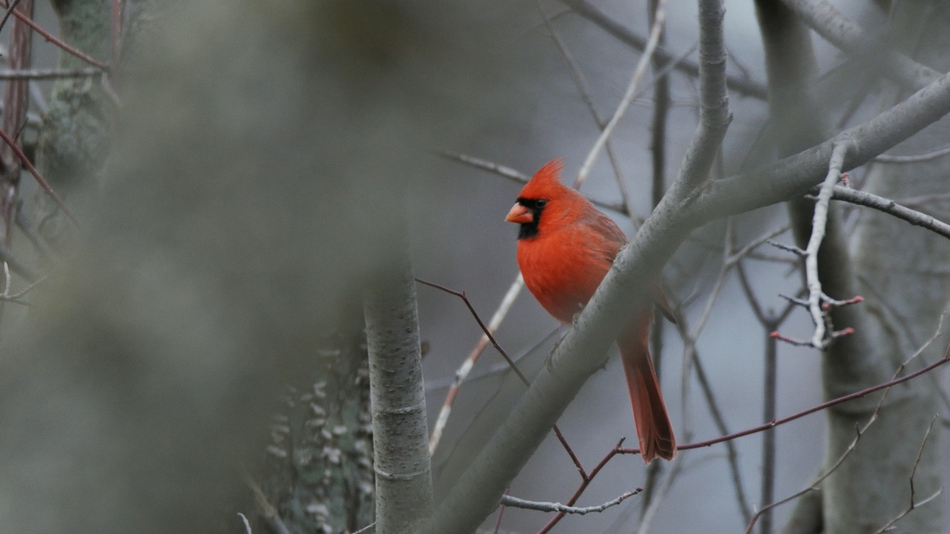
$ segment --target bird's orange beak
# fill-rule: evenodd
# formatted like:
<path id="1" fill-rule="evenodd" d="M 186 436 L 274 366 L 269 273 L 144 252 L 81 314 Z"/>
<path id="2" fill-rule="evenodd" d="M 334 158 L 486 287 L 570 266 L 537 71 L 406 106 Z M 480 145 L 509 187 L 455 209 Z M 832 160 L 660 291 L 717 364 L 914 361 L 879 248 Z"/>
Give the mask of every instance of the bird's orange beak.
<path id="1" fill-rule="evenodd" d="M 528 208 L 516 202 L 507 215 L 505 219 L 506 222 L 518 223 L 520 224 L 533 222 L 534 218 L 533 213 Z"/>

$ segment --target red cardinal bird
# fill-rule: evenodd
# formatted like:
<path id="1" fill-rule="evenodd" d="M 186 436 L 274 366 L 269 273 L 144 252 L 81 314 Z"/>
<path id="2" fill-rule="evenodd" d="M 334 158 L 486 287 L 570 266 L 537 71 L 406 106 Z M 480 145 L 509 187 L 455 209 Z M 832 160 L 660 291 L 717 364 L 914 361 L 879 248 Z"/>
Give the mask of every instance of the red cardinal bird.
<path id="1" fill-rule="evenodd" d="M 506 221 L 520 224 L 517 258 L 526 285 L 545 310 L 561 322 L 570 324 L 575 316 L 587 303 L 609 270 L 619 250 L 628 241 L 619 227 L 578 192 L 560 183 L 558 174 L 562 166 L 560 159 L 555 159 L 540 169 L 521 191 L 516 203 L 506 217 Z M 674 433 L 666 410 L 648 348 L 650 326 L 653 319 L 652 305 L 645 303 L 636 311 L 617 337 L 630 396 L 642 457 L 647 464 L 657 456 L 670 461 L 675 455 L 676 447 Z M 652 298 L 665 307 L 665 297 L 655 284 Z"/>

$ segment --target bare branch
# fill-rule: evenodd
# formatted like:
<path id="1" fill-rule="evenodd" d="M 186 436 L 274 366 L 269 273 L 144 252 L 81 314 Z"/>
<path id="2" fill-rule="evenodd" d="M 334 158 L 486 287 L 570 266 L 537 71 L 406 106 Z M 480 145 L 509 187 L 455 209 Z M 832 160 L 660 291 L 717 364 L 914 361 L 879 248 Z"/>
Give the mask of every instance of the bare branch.
<path id="1" fill-rule="evenodd" d="M 497 331 L 524 285 L 523 277 L 519 274 L 509 288 L 488 324 L 486 329 L 476 346 L 456 372 L 454 380 L 450 387 L 429 438 L 429 449 L 430 455 L 434 453 L 440 441 L 442 434 L 450 416 L 455 399 L 462 384 L 466 379 L 484 350 L 491 341 L 496 347 L 498 343 L 490 339 L 489 335 Z M 514 365 L 513 360 L 510 365 Z"/>
<path id="2" fill-rule="evenodd" d="M 587 477 L 583 479 L 581 483 L 567 503 L 568 506 L 573 506 L 590 484 L 592 480 L 616 455 L 620 453 L 622 444 L 625 440 L 622 438 L 589 473 Z M 564 512 L 558 512 L 556 516 L 549 521 L 537 534 L 546 534 L 567 514 Z"/>
<path id="3" fill-rule="evenodd" d="M 694 228 L 712 219 L 781 201 L 803 194 L 825 175 L 833 147 L 830 141 L 751 173 L 715 181 L 699 191 L 690 186 L 698 173 L 700 183 L 708 174 L 709 168 L 689 161 L 660 204 L 618 256 L 590 303 L 577 317 L 574 327 L 561 342 L 521 402 L 514 406 L 506 419 L 442 501 L 424 532 L 435 534 L 471 531 L 495 508 L 501 495 L 590 375 L 598 369 L 623 320 L 661 268 Z M 857 147 L 848 153 L 845 165 L 859 165 L 937 120 L 950 110 L 950 75 L 943 78 L 868 122 L 847 131 Z M 720 139 L 693 142 L 715 154 Z M 701 38 L 701 49 L 708 45 Z"/>
<path id="4" fill-rule="evenodd" d="M 870 37 L 859 25 L 842 14 L 826 0 L 782 0 L 785 4 L 826 40 L 840 49 L 857 58 L 873 62 L 873 66 L 882 68 L 886 75 L 908 88 L 917 90 L 938 79 L 940 74 L 926 66 L 920 64 L 908 57 L 882 46 L 883 39 Z"/>
<path id="5" fill-rule="evenodd" d="M 643 488 L 638 488 L 631 492 L 626 492 L 616 498 L 606 502 L 600 505 L 587 507 L 579 507 L 567 506 L 559 503 L 530 501 L 510 496 L 511 495 L 503 495 L 500 501 L 502 505 L 545 512 L 554 512 L 568 514 L 585 515 L 589 513 L 597 513 L 602 512 L 608 508 L 615 506 L 627 499 L 641 492 Z"/>
<path id="6" fill-rule="evenodd" d="M 14 9 L 13 15 L 41 35 L 48 41 L 52 43 L 66 52 L 94 66 L 104 70 L 108 70 L 108 65 L 92 58 L 86 54 L 68 45 L 38 25 L 28 16 Z M 10 6 L 6 0 L 0 0 L 0 7 L 5 9 Z"/>
<path id="7" fill-rule="evenodd" d="M 426 440 L 427 432 L 425 396 L 423 386 L 416 298 L 411 266 L 403 243 L 392 243 L 392 267 L 382 272 L 364 292 L 364 309 L 370 369 L 370 391 L 372 414 L 374 463 L 373 467 L 376 477 L 376 518 L 383 533 L 415 531 L 429 519 L 432 507 L 431 463 Z"/>
<path id="8" fill-rule="evenodd" d="M 920 501 L 915 501 L 915 493 L 914 478 L 926 444 L 934 425 L 937 420 L 937 415 L 935 414 L 925 433 L 916 458 L 913 467 L 909 480 L 910 488 L 910 502 L 908 507 L 897 516 L 874 533 L 879 534 L 892 529 L 892 526 L 916 509 L 916 508 L 926 504 L 935 499 L 942 493 L 942 487 L 931 495 Z"/>
<path id="9" fill-rule="evenodd" d="M 657 47 L 665 22 L 665 0 L 660 0 L 655 13 L 655 19 L 651 29 L 649 39 L 643 54 L 638 62 L 624 95 L 614 114 L 591 149 L 578 174 L 577 181 L 581 183 L 585 180 L 597 158 L 632 101 L 642 77 L 649 65 L 653 54 Z"/>
<path id="10" fill-rule="evenodd" d="M 907 155 L 891 155 L 883 154 L 876 157 L 873 161 L 880 163 L 894 164 L 917 163 L 930 161 L 950 154 L 950 145 L 942 148 L 921 154 Z"/>
<path id="11" fill-rule="evenodd" d="M 493 334 L 493 330 L 486 326 L 474 308 L 464 292 L 456 291 L 437 284 L 416 278 L 416 282 L 435 288 L 456 296 L 463 300 L 470 312 L 473 316 L 485 335 L 490 341 L 492 345 L 502 356 L 521 381 L 526 387 L 530 386 L 530 382 L 521 371 L 507 353 L 501 347 L 496 340 Z M 582 479 L 587 480 L 588 476 L 580 461 L 556 424 L 554 424 L 553 429 L 562 446 L 568 454 L 578 471 Z M 512 298 L 517 297 L 517 291 Z M 522 278 L 519 273 L 518 279 Z"/>
<path id="12" fill-rule="evenodd" d="M 92 67 L 86 68 L 68 69 L 48 68 L 50 69 L 0 69 L 0 80 L 43 80 L 65 78 L 92 77 L 103 75 L 103 70 Z"/>
<path id="13" fill-rule="evenodd" d="M 832 338 L 827 333 L 827 327 L 830 320 L 830 314 L 821 305 L 826 302 L 823 298 L 822 286 L 818 274 L 818 252 L 825 234 L 829 206 L 834 187 L 841 178 L 841 169 L 850 146 L 850 141 L 846 139 L 835 144 L 830 160 L 828 173 L 821 187 L 815 207 L 812 225 L 812 233 L 805 251 L 806 284 L 808 288 L 808 308 L 815 326 L 815 331 L 811 339 L 811 345 L 820 350 L 828 346 Z"/>
<path id="14" fill-rule="evenodd" d="M 244 514 L 239 512 L 237 515 L 241 518 L 245 531 L 246 534 L 253 534 L 251 526 L 247 518 Z"/>
<path id="15" fill-rule="evenodd" d="M 764 431 L 836 405 L 869 395 L 880 390 L 889 388 L 927 373 L 945 364 L 950 362 L 950 350 L 944 357 L 933 363 L 910 374 L 825 402 L 808 409 L 786 417 L 779 419 L 739 432 L 705 441 L 687 444 L 678 445 L 677 450 L 681 451 L 707 447 L 716 444 Z M 623 448 L 619 452 L 623 454 L 639 454 L 639 449 L 631 448 Z"/>
<path id="16" fill-rule="evenodd" d="M 541 4 L 541 0 L 537 0 L 538 9 L 550 34 L 567 65 L 572 78 L 597 127 L 602 131 L 607 124 L 600 116 L 592 99 L 589 86 L 572 54 L 558 34 Z M 619 163 L 611 142 L 608 140 L 605 148 L 612 166 L 621 195 L 622 204 L 629 215 L 631 212 L 628 192 L 621 173 Z M 576 189 L 581 188 L 582 182 L 579 176 L 572 186 Z"/>
<path id="17" fill-rule="evenodd" d="M 780 202 L 804 193 L 826 175 L 830 156 L 837 139 L 842 138 L 837 136 L 816 146 L 755 171 L 718 180 L 697 197 L 691 207 L 697 211 L 696 215 L 704 221 Z M 864 123 L 846 130 L 841 136 L 847 135 L 853 143 L 853 150 L 849 151 L 842 170 L 849 170 L 867 162 L 950 112 L 950 74 L 948 74 L 893 107 Z"/>
<path id="18" fill-rule="evenodd" d="M 570 7 L 574 12 L 597 25 L 620 41 L 637 50 L 644 51 L 647 41 L 617 22 L 586 0 L 561 0 L 564 4 Z M 728 87 L 745 96 L 749 96 L 761 100 L 767 100 L 767 90 L 763 85 L 745 77 L 730 75 L 727 79 Z M 693 61 L 678 61 L 674 64 L 676 69 L 692 77 L 698 77 L 700 72 L 699 64 Z M 659 47 L 655 53 L 657 57 L 668 62 L 673 58 L 674 54 Z"/>
<path id="19" fill-rule="evenodd" d="M 437 154 L 451 160 L 460 162 L 475 168 L 488 171 L 513 181 L 517 183 L 524 184 L 530 180 L 530 176 L 509 167 L 497 164 L 487 160 L 464 154 L 447 151 L 437 151 Z M 587 198 L 594 204 L 602 208 L 610 210 L 627 216 L 631 215 L 625 206 L 621 204 L 606 202 L 594 199 Z"/>
<path id="20" fill-rule="evenodd" d="M 76 226 L 80 226 L 78 220 L 67 206 L 61 197 L 54 191 L 46 180 L 39 173 L 21 149 L 16 143 L 7 133 L 0 129 L 0 138 L 13 152 L 22 164 L 30 173 L 41 187 L 56 203 Z"/>
<path id="21" fill-rule="evenodd" d="M 944 237 L 950 238 L 950 225 L 938 220 L 931 216 L 901 205 L 896 202 L 867 192 L 855 190 L 844 186 L 835 186 L 832 193 L 832 198 L 872 208 L 889 214 L 906 221 L 912 225 L 921 227 L 932 231 Z"/>
<path id="22" fill-rule="evenodd" d="M 820 475 L 810 484 L 806 488 L 787 497 L 779 501 L 766 505 L 756 513 L 748 525 L 745 534 L 750 534 L 754 526 L 758 519 L 771 510 L 779 506 L 792 501 L 808 493 L 818 490 L 821 483 L 824 480 L 838 469 L 855 448 L 860 439 L 871 425 L 877 420 L 878 413 L 883 403 L 883 395 L 875 410 L 865 425 L 856 429 L 857 434 L 850 444 L 829 469 L 828 471 Z"/>
<path id="23" fill-rule="evenodd" d="M 692 190 L 705 181 L 732 118 L 728 105 L 728 94 L 726 90 L 726 56 L 723 35 L 724 8 L 720 0 L 700 0 L 699 5 L 700 49 L 700 118 L 699 125 L 689 145 L 680 170 L 679 176 L 686 188 Z"/>
<path id="24" fill-rule="evenodd" d="M 655 492 L 655 497 L 651 499 L 650 503 L 643 512 L 637 529 L 635 534 L 646 534 L 650 529 L 653 520 L 656 516 L 664 497 L 668 494 L 674 480 L 681 471 L 684 460 L 680 457 L 679 459 L 674 459 L 671 463 L 671 467 L 666 475 L 662 480 L 658 488 Z"/>
<path id="25" fill-rule="evenodd" d="M 10 251 L 7 247 L 0 243 L 0 260 L 8 265 L 13 272 L 15 272 L 29 281 L 34 281 L 38 279 L 37 273 L 35 273 L 15 256 Z"/>

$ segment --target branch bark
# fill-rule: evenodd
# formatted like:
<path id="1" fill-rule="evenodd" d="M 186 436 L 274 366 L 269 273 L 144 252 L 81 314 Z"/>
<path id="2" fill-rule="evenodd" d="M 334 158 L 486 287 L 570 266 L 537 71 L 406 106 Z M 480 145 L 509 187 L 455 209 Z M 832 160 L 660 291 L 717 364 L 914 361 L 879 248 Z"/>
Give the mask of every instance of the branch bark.
<path id="1" fill-rule="evenodd" d="M 873 532 L 903 514 L 912 495 L 907 482 L 912 475 L 918 496 L 931 495 L 941 487 L 941 450 L 937 433 L 920 446 L 938 406 L 933 385 L 920 382 L 893 389 L 879 413 L 879 423 L 868 432 L 847 462 L 828 478 L 822 492 L 825 532 L 831 534 L 860 531 Z M 904 222 L 881 211 L 863 211 L 852 242 L 856 270 L 873 285 L 873 297 L 865 301 L 868 322 L 861 336 L 867 339 L 868 352 L 849 356 L 856 361 L 877 361 L 888 373 L 906 356 L 908 347 L 918 346 L 929 337 L 950 293 L 950 277 L 944 268 L 950 261 L 950 242 L 933 232 L 908 229 Z M 950 39 L 942 22 L 950 13 L 940 2 L 916 2 L 905 5 L 895 4 L 891 20 L 892 42 L 913 42 L 907 35 L 925 35 L 919 50 L 908 48 L 899 51 L 919 58 L 920 62 L 941 69 L 950 68 L 945 52 Z M 868 193 L 888 198 L 916 197 L 945 191 L 950 162 L 945 158 L 899 165 L 871 165 L 863 186 Z M 845 447 L 851 427 L 867 419 L 873 407 L 864 402 L 852 405 L 835 407 L 829 411 L 828 458 L 834 457 Z M 902 518 L 896 527 L 902 532 L 927 533 L 944 532 L 941 507 L 931 503 Z M 840 368 L 835 357 L 822 361 L 827 390 L 844 389 L 871 379 L 861 367 Z M 950 129 L 945 119 L 903 144 L 908 152 L 921 152 L 945 139 Z M 927 348 L 923 360 L 935 357 L 946 346 L 945 341 Z M 881 245 L 892 242 L 894 248 Z"/>
<path id="2" fill-rule="evenodd" d="M 11 243 L 15 214 L 19 200 L 18 196 L 19 180 L 22 163 L 12 147 L 5 143 L 0 146 L 0 242 L 8 247 Z M 3 99 L 3 118 L 1 128 L 9 137 L 16 139 L 26 120 L 29 97 L 29 80 L 11 80 L 7 84 Z M 29 69 L 31 65 L 31 47 L 32 29 L 19 18 L 13 20 L 9 51 L 9 67 L 14 70 L 22 70 Z M 22 15 L 33 17 L 33 0 L 23 0 L 13 8 Z"/>
<path id="3" fill-rule="evenodd" d="M 619 23 L 592 4 L 586 0 L 561 0 L 564 4 L 571 8 L 574 12 L 592 22 L 623 43 L 639 51 L 643 51 L 647 44 L 647 39 L 641 37 Z M 767 96 L 767 90 L 761 84 L 743 77 L 731 75 L 727 77 L 728 87 L 742 95 L 764 100 Z M 700 64 L 691 60 L 677 61 L 674 68 L 692 77 L 700 77 Z M 676 55 L 662 48 L 657 48 L 656 57 L 665 62 L 673 61 Z"/>
<path id="4" fill-rule="evenodd" d="M 934 81 L 940 76 L 936 71 L 882 45 L 882 40 L 868 35 L 858 24 L 841 14 L 835 7 L 825 0 L 784 0 L 782 1 L 813 29 L 829 42 L 843 51 L 876 69 L 880 69 L 883 74 L 907 88 L 917 90 Z"/>
<path id="5" fill-rule="evenodd" d="M 365 293 L 364 303 L 370 364 L 370 383 L 373 419 L 376 484 L 376 533 L 381 534 L 413 534 L 428 520 L 432 505 L 432 487 L 431 466 L 427 443 L 426 407 L 422 376 L 421 357 L 414 279 L 409 261 L 403 249 L 395 252 L 394 268 L 383 273 Z"/>

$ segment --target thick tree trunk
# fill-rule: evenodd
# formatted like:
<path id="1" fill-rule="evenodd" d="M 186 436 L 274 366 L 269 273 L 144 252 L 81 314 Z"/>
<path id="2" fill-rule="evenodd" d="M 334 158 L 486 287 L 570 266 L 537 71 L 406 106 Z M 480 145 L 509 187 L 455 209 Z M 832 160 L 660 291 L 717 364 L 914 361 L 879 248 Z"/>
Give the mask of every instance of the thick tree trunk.
<path id="1" fill-rule="evenodd" d="M 939 430 L 930 433 L 913 477 L 915 495 L 911 495 L 911 473 L 935 413 L 935 389 L 930 378 L 913 381 L 891 389 L 877 420 L 845 463 L 830 476 L 823 490 L 826 533 L 874 532 L 904 512 L 913 500 L 920 502 L 941 488 L 941 459 Z M 946 267 L 950 261 L 950 246 L 945 239 L 874 211 L 861 212 L 854 245 L 856 269 L 863 283 L 859 290 L 864 295 L 872 324 L 862 335 L 868 338 L 878 357 L 885 360 L 889 374 L 934 333 L 940 313 L 946 307 L 950 281 Z M 945 52 L 950 41 L 948 6 L 937 2 L 900 3 L 892 15 L 892 32 L 896 42 L 905 43 L 903 52 L 942 72 L 950 66 Z M 873 193 L 897 200 L 946 192 L 950 158 L 945 157 L 926 162 L 911 164 L 875 164 L 867 175 L 865 189 Z M 854 426 L 865 423 L 876 405 L 875 399 L 839 405 L 830 411 L 829 462 L 838 457 L 855 438 Z M 931 533 L 944 532 L 941 506 L 937 500 L 915 510 L 896 524 L 896 532 Z M 896 153 L 922 153 L 943 145 L 950 134 L 950 124 L 946 119 L 906 141 Z M 913 362 L 910 371 L 944 352 L 947 343 L 941 339 L 924 353 L 924 359 Z M 921 208 L 946 221 L 947 213 L 939 203 L 929 203 Z M 826 379 L 833 377 L 832 362 L 826 362 Z M 831 381 L 827 386 L 830 396 L 840 392 Z"/>
<path id="2" fill-rule="evenodd" d="M 845 299 L 860 293 L 868 299 L 863 307 L 840 308 L 833 315 L 835 328 L 854 327 L 857 334 L 837 340 L 823 355 L 823 374 L 826 396 L 833 398 L 885 381 L 891 376 L 898 362 L 932 334 L 936 319 L 946 302 L 946 277 L 933 277 L 926 268 L 917 277 L 911 271 L 920 267 L 945 265 L 948 247 L 943 239 L 923 231 L 908 231 L 906 224 L 880 213 L 862 213 L 853 263 L 839 215 L 832 211 L 819 257 L 819 269 L 824 291 L 834 298 Z M 797 512 L 794 527 L 823 528 L 826 533 L 874 532 L 899 515 L 910 503 L 909 476 L 934 409 L 926 379 L 891 391 L 877 420 L 855 449 L 824 484 L 819 506 L 800 507 L 798 511 L 822 515 L 814 518 Z M 757 7 L 767 53 L 772 128 L 781 155 L 787 155 L 822 141 L 824 128 L 820 104 L 811 96 L 817 75 L 808 32 L 789 9 L 777 1 L 758 0 Z M 855 440 L 855 428 L 866 424 L 881 397 L 877 394 L 829 409 L 829 441 L 824 470 L 830 469 Z M 895 176 L 902 168 L 876 166 L 869 179 L 867 190 L 894 199 L 936 192 L 946 187 L 932 170 L 915 173 L 915 181 Z M 939 467 L 934 464 L 936 436 L 932 434 L 917 472 L 916 501 L 930 495 L 939 485 Z M 939 532 L 939 505 L 917 511 L 898 523 L 898 529 L 914 532 Z M 802 246 L 811 233 L 811 201 L 803 199 L 789 204 L 797 241 Z M 930 131 L 917 137 L 921 152 L 934 145 L 935 136 Z M 914 288 L 928 297 L 909 298 L 906 288 Z M 860 287 L 855 280 L 872 280 L 873 287 Z M 906 323 L 913 332 L 904 333 Z"/>

